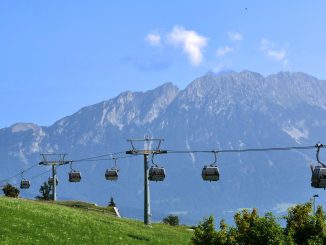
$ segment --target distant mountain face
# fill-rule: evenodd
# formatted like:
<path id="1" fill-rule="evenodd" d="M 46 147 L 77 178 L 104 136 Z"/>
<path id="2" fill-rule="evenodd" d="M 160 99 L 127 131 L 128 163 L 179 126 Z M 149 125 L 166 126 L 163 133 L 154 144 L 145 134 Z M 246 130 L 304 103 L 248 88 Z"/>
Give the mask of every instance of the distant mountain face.
<path id="1" fill-rule="evenodd" d="M 82 109 L 76 113 L 60 120 L 50 127 L 43 127 L 33 124 L 20 123 L 0 130 L 0 164 L 3 170 L 0 174 L 0 180 L 4 179 L 40 161 L 39 153 L 47 152 L 68 153 L 67 159 L 79 159 L 115 152 L 127 151 L 131 148 L 125 139 L 132 138 L 142 138 L 146 135 L 166 139 L 161 149 L 174 150 L 214 150 L 314 145 L 319 141 L 323 143 L 326 138 L 326 82 L 303 73 L 280 73 L 264 77 L 254 72 L 244 71 L 239 73 L 231 72 L 219 74 L 209 73 L 193 81 L 189 86 L 182 90 L 169 83 L 147 92 L 125 92 L 114 98 Z M 219 182 L 205 182 L 200 178 L 203 165 L 211 164 L 215 156 L 210 153 L 186 154 L 171 154 L 156 156 L 154 161 L 166 168 L 167 176 L 163 183 L 151 183 L 151 208 L 154 220 L 159 220 L 170 213 L 178 214 L 184 223 L 196 223 L 204 216 L 215 214 L 217 219 L 223 218 L 230 219 L 238 209 L 257 207 L 263 212 L 269 211 L 282 212 L 289 204 L 309 201 L 313 194 L 321 192 L 310 187 L 310 171 L 308 166 L 310 162 L 315 163 L 315 152 L 310 150 L 300 151 L 241 153 L 218 153 L 217 160 L 221 174 Z M 82 182 L 74 184 L 68 183 L 67 173 L 71 169 L 67 166 L 59 167 L 58 172 L 60 183 L 58 187 L 58 199 L 80 199 L 106 205 L 112 195 L 123 216 L 142 218 L 143 200 L 143 159 L 139 157 L 119 159 L 120 176 L 117 182 L 107 182 L 104 177 L 105 169 L 113 166 L 113 161 L 90 161 L 74 163 L 72 167 L 82 172 Z M 48 178 L 49 172 L 32 180 L 31 189 L 22 191 L 22 196 L 29 197 L 37 196 L 40 184 Z M 38 166 L 23 174 L 25 178 L 33 177 L 48 169 Z M 17 176 L 12 182 L 19 181 L 21 176 Z"/>

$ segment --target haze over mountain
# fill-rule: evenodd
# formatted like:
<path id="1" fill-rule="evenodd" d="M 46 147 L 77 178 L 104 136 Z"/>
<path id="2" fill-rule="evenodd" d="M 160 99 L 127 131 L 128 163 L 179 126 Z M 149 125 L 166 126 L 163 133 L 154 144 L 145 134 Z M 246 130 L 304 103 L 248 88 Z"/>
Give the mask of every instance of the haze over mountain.
<path id="1" fill-rule="evenodd" d="M 61 119 L 49 127 L 43 127 L 30 123 L 19 123 L 0 130 L 0 153 L 1 165 L 0 180 L 5 179 L 40 161 L 40 153 L 49 152 L 68 153 L 67 159 L 81 159 L 113 152 L 123 152 L 131 148 L 126 138 L 142 138 L 146 135 L 166 139 L 161 149 L 174 150 L 214 150 L 315 145 L 318 141 L 325 142 L 326 136 L 326 82 L 303 73 L 295 73 L 283 72 L 265 77 L 251 71 L 235 72 L 230 71 L 216 74 L 210 72 L 195 80 L 181 91 L 170 82 L 147 92 L 125 92 L 114 98 L 83 108 L 74 114 Z M 156 156 L 154 162 L 165 167 L 167 174 L 165 181 L 161 183 L 151 183 L 151 208 L 154 220 L 159 220 L 171 212 L 180 215 L 182 223 L 196 223 L 204 216 L 214 214 L 218 218 L 225 217 L 229 219 L 238 209 L 257 207 L 263 212 L 270 211 L 281 212 L 292 203 L 308 201 L 312 194 L 319 192 L 310 188 L 310 177 L 309 162 L 315 162 L 315 150 L 304 150 L 303 151 L 230 153 L 218 153 L 217 160 L 221 174 L 219 182 L 205 182 L 200 178 L 203 165 L 211 164 L 215 156 L 211 153 L 185 154 L 171 154 Z M 123 216 L 142 218 L 143 202 L 143 159 L 139 157 L 118 159 L 120 174 L 118 182 L 107 182 L 104 177 L 105 169 L 113 166 L 113 161 L 95 161 L 75 162 L 72 167 L 82 172 L 82 181 L 76 184 L 68 183 L 67 173 L 71 169 L 67 166 L 58 167 L 59 180 L 58 199 L 79 199 L 106 205 L 112 195 Z M 22 191 L 22 196 L 33 197 L 37 195 L 41 183 L 47 180 L 48 173 L 31 180 L 31 189 Z M 28 178 L 35 176 L 48 169 L 38 165 L 25 173 L 23 177 Z M 20 175 L 10 181 L 18 184 Z"/>

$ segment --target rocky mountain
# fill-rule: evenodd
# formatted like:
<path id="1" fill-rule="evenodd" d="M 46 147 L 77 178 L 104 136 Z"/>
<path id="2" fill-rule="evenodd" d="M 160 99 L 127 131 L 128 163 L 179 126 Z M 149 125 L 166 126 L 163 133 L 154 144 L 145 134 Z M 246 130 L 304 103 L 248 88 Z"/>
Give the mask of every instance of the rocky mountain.
<path id="1" fill-rule="evenodd" d="M 84 107 L 73 115 L 65 117 L 49 127 L 41 127 L 35 124 L 21 123 L 0 130 L 0 164 L 2 168 L 0 175 L 1 180 L 14 175 L 40 161 L 40 153 L 49 152 L 68 153 L 67 158 L 75 160 L 116 152 L 123 152 L 131 148 L 126 138 L 142 138 L 146 135 L 166 139 L 161 148 L 169 150 L 214 150 L 296 146 L 314 145 L 318 142 L 326 142 L 326 82 L 303 73 L 293 73 L 283 72 L 265 77 L 257 73 L 246 71 L 215 74 L 210 72 L 195 80 L 182 90 L 169 83 L 147 92 L 125 92 L 114 98 L 91 106 Z M 310 187 L 310 177 L 309 162 L 315 163 L 315 150 L 296 151 L 230 153 L 218 153 L 217 160 L 221 174 L 219 182 L 204 182 L 201 178 L 202 167 L 213 162 L 215 156 L 211 153 L 171 154 L 156 156 L 154 161 L 165 167 L 167 174 L 165 181 L 161 183 L 151 183 L 151 207 L 154 220 L 160 220 L 169 213 L 178 214 L 184 223 L 196 223 L 204 216 L 215 214 L 218 220 L 223 217 L 229 220 L 238 209 L 257 207 L 263 212 L 272 211 L 280 213 L 291 204 L 308 201 L 313 194 L 321 192 Z M 119 182 L 107 182 L 104 177 L 105 169 L 113 166 L 113 161 L 86 161 L 74 163 L 72 167 L 82 172 L 82 183 L 70 184 L 67 179 L 68 166 L 61 166 L 58 170 L 59 180 L 58 199 L 80 199 L 105 205 L 112 195 L 123 216 L 142 218 L 143 202 L 143 161 L 141 157 L 118 159 L 120 171 Z M 36 196 L 41 183 L 47 179 L 49 173 L 37 176 L 48 168 L 36 165 L 22 176 L 26 178 L 33 177 L 31 189 L 22 191 L 22 196 L 31 197 Z M 17 175 L 11 182 L 19 182 L 21 176 Z M 320 202 L 326 202 L 320 198 Z"/>

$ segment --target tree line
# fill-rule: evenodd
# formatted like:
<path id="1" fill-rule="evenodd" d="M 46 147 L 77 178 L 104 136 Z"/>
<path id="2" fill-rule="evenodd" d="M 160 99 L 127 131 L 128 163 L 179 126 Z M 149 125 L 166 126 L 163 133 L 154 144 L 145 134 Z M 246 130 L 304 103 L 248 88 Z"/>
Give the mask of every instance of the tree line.
<path id="1" fill-rule="evenodd" d="M 312 205 L 309 201 L 309 203 L 297 205 L 288 209 L 287 214 L 282 217 L 286 222 L 286 226 L 282 227 L 278 222 L 278 219 L 271 212 L 267 213 L 263 216 L 259 216 L 257 209 L 249 210 L 242 210 L 234 215 L 235 226 L 230 226 L 222 219 L 219 224 L 219 229 L 216 230 L 213 216 L 206 218 L 196 227 L 192 238 L 191 243 L 195 245 L 254 245 L 321 245 L 326 244 L 326 218 L 325 213 L 322 207 L 318 206 L 314 214 L 312 210 Z"/>

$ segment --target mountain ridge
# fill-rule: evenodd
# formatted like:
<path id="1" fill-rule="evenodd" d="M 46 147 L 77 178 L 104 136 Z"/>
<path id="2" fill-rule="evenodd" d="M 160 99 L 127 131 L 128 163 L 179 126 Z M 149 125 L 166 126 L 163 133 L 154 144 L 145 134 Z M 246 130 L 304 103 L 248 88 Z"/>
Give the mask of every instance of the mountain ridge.
<path id="1" fill-rule="evenodd" d="M 166 139 L 163 147 L 170 149 L 192 150 L 201 149 L 211 150 L 312 145 L 326 138 L 326 99 L 322 96 L 326 91 L 326 81 L 317 79 L 304 73 L 279 73 L 267 76 L 263 76 L 256 72 L 245 71 L 241 72 L 227 72 L 217 75 L 210 73 L 196 79 L 181 90 L 171 83 L 167 83 L 146 92 L 124 92 L 115 97 L 81 109 L 69 116 L 60 119 L 51 126 L 43 127 L 33 124 L 15 124 L 8 128 L 0 129 L 0 151 L 1 165 L 6 172 L 0 173 L 0 179 L 4 179 L 39 161 L 39 153 L 50 152 L 60 152 L 69 153 L 68 158 L 73 160 L 87 157 L 128 150 L 131 146 L 125 140 L 129 138 L 141 138 L 147 135 Z M 200 172 L 203 165 L 212 162 L 215 157 L 211 154 L 169 154 L 154 158 L 159 162 L 163 161 L 167 169 L 166 182 L 152 183 L 153 217 L 161 217 L 168 213 L 180 213 L 185 222 L 192 223 L 211 212 L 232 217 L 229 211 L 249 206 L 255 206 L 268 211 L 281 204 L 299 202 L 311 194 L 310 179 L 309 162 L 314 162 L 315 152 L 302 152 L 251 154 L 218 154 L 218 162 L 221 172 L 221 180 L 216 183 L 205 183 L 201 180 Z M 62 185 L 58 188 L 61 198 L 74 198 L 82 200 L 102 203 L 107 200 L 101 193 L 109 193 L 122 203 L 124 208 L 129 216 L 142 217 L 138 212 L 142 206 L 143 184 L 143 174 L 139 159 L 132 159 L 119 160 L 121 177 L 117 183 L 106 183 L 103 174 L 106 168 L 113 165 L 108 161 L 89 162 L 77 164 L 78 169 L 84 173 L 83 182 L 73 185 L 67 182 L 65 174 L 70 170 L 65 168 L 59 173 Z M 35 196 L 42 181 L 40 177 L 30 190 L 22 192 L 27 196 Z M 295 188 L 303 189 L 299 194 Z M 93 194 L 92 187 L 98 188 Z M 35 176 L 39 169 L 34 168 Z M 293 165 L 296 169 L 293 176 Z M 12 181 L 20 181 L 17 177 Z M 228 195 L 236 192 L 236 196 Z M 219 203 L 221 197 L 224 201 Z"/>
<path id="2" fill-rule="evenodd" d="M 226 78 L 230 78 L 230 74 L 232 79 L 240 77 L 244 81 L 246 81 L 254 76 L 255 78 L 259 78 L 259 80 L 267 80 L 266 83 L 269 83 L 279 79 L 280 75 L 282 77 L 290 78 L 290 80 L 295 80 L 303 77 L 311 82 L 315 83 L 318 81 L 323 83 L 323 90 L 326 85 L 326 80 L 320 80 L 315 77 L 302 72 L 279 72 L 275 74 L 271 74 L 266 76 L 262 76 L 261 74 L 254 72 L 245 70 L 240 72 L 230 71 L 222 72 L 224 73 L 215 74 L 211 72 L 208 72 L 204 75 L 196 79 L 188 85 L 185 89 L 181 90 L 175 85 L 170 82 L 164 83 L 156 88 L 149 90 L 145 92 L 139 91 L 125 91 L 110 99 L 95 103 L 91 105 L 85 106 L 71 115 L 66 116 L 58 120 L 51 125 L 47 126 L 41 126 L 34 122 L 25 122 L 15 123 L 12 125 L 1 129 L 11 128 L 20 124 L 32 124 L 38 127 L 47 128 L 54 126 L 59 123 L 66 118 L 82 112 L 84 110 L 101 105 L 105 105 L 111 102 L 111 101 L 115 102 L 119 101 L 120 103 L 124 100 L 125 101 L 132 101 L 132 96 L 136 95 L 142 95 L 146 96 L 146 93 L 154 92 L 163 88 L 173 88 L 176 96 L 181 92 L 195 89 L 198 82 L 202 82 L 203 79 L 210 78 L 221 80 L 226 77 Z M 326 104 L 323 100 L 323 108 L 326 108 Z M 301 80 L 298 84 L 297 82 L 296 85 L 300 85 Z M 317 91 L 321 91 L 319 88 Z"/>

